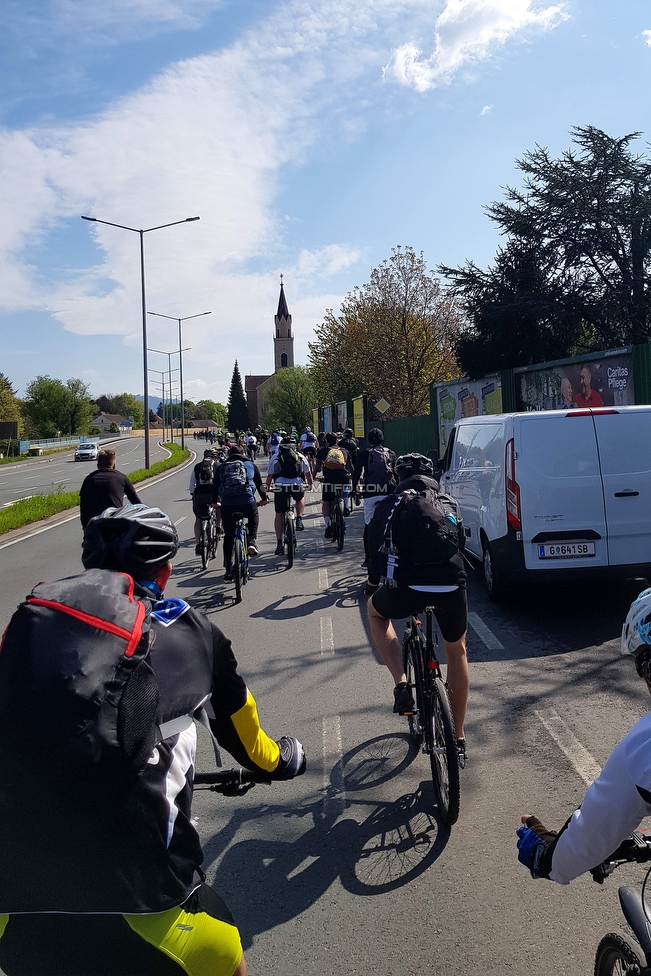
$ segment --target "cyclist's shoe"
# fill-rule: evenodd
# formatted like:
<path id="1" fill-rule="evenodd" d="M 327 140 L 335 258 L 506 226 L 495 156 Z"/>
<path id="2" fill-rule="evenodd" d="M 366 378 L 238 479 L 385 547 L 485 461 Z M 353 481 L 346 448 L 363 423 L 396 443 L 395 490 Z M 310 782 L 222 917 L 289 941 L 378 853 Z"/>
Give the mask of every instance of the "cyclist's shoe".
<path id="1" fill-rule="evenodd" d="M 222 526 L 217 526 L 216 529 L 216 539 L 219 540 L 223 538 L 224 534 L 224 530 Z"/>
<path id="2" fill-rule="evenodd" d="M 458 759 L 459 768 L 461 769 L 465 768 L 467 760 L 467 755 L 466 738 L 456 739 L 456 744 Z"/>
<path id="3" fill-rule="evenodd" d="M 344 507 L 344 509 L 343 514 L 345 518 L 349 517 L 351 513 L 349 508 Z"/>
<path id="4" fill-rule="evenodd" d="M 411 686 L 406 682 L 399 682 L 394 689 L 394 713 L 399 714 L 413 713 L 416 709 Z"/>
<path id="5" fill-rule="evenodd" d="M 224 582 L 233 582 L 234 580 L 233 572 L 231 570 L 227 570 L 229 571 L 226 571 L 223 578 Z"/>
<path id="6" fill-rule="evenodd" d="M 257 556 L 259 553 L 257 546 L 254 542 L 249 542 L 248 547 L 248 554 L 253 557 Z"/>
<path id="7" fill-rule="evenodd" d="M 201 546 L 202 545 L 198 544 L 196 545 L 195 546 L 195 554 L 197 555 L 201 555 Z"/>
<path id="8" fill-rule="evenodd" d="M 369 562 L 367 558 L 365 558 L 361 565 L 361 568 L 368 568 Z"/>
<path id="9" fill-rule="evenodd" d="M 333 534 L 332 527 L 333 526 L 329 525 L 325 528 L 324 534 L 324 538 L 329 539 L 333 539 Z"/>
<path id="10" fill-rule="evenodd" d="M 277 555 L 283 555 L 284 553 L 284 544 L 281 540 L 277 544 L 274 554 Z"/>
<path id="11" fill-rule="evenodd" d="M 366 596 L 370 596 L 374 594 L 379 588 L 379 584 L 373 584 L 367 581 L 364 592 Z"/>
<path id="12" fill-rule="evenodd" d="M 302 517 L 298 516 L 296 518 L 296 531 L 303 531 L 304 529 L 304 525 Z"/>

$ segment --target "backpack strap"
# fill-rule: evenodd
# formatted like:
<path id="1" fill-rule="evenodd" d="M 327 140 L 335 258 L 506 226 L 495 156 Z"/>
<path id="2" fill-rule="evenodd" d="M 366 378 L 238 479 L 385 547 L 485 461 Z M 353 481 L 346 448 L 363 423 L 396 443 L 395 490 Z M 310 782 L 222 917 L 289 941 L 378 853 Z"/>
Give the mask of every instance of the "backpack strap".
<path id="1" fill-rule="evenodd" d="M 209 719 L 205 706 L 210 696 L 206 696 L 192 713 L 187 713 L 163 723 L 158 726 L 159 741 L 169 738 L 182 732 L 191 727 L 195 721 L 201 724 L 206 728 L 211 739 L 217 767 L 221 769 L 222 763 L 221 756 L 218 742 L 210 726 Z"/>
<path id="2" fill-rule="evenodd" d="M 397 585 L 397 582 L 394 577 L 394 573 L 398 566 L 398 552 L 393 542 L 392 529 L 392 523 L 399 509 L 409 498 L 418 495 L 413 489 L 409 489 L 400 493 L 397 497 L 387 519 L 385 526 L 383 544 L 380 551 L 387 555 L 387 570 L 385 575 L 381 577 L 381 582 L 394 589 Z"/>

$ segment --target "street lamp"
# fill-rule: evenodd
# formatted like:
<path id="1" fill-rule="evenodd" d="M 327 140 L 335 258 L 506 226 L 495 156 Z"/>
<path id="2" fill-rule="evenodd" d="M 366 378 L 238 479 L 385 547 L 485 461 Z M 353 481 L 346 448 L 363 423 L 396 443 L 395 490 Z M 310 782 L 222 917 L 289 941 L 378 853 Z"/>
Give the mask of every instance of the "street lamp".
<path id="1" fill-rule="evenodd" d="M 157 353 L 168 356 L 168 369 L 170 381 L 170 422 L 171 440 L 174 441 L 173 426 L 173 416 L 172 393 L 172 377 L 171 356 L 176 354 L 177 352 L 181 358 L 182 351 L 189 351 L 192 347 L 186 347 L 183 349 L 175 350 L 171 352 L 155 349 L 149 346 L 148 351 Z M 182 393 L 182 386 L 181 389 L 181 409 L 183 412 Z M 182 446 L 183 444 L 183 434 L 182 436 Z"/>
<path id="2" fill-rule="evenodd" d="M 161 403 L 163 408 L 162 411 L 163 433 L 162 431 L 163 443 L 165 439 L 165 371 L 155 369 L 149 366 L 147 371 L 155 373 L 161 377 L 160 381 L 161 387 Z"/>
<path id="3" fill-rule="evenodd" d="M 179 334 L 180 380 L 181 414 L 181 447 L 185 448 L 184 435 L 185 425 L 184 406 L 183 383 L 182 360 L 182 351 L 181 347 L 182 343 L 182 322 L 187 320 L 206 315 L 211 314 L 210 310 L 206 312 L 183 317 L 175 317 L 151 311 L 147 313 L 160 317 L 162 317 L 179 322 L 178 323 Z"/>
<path id="4" fill-rule="evenodd" d="M 140 237 L 141 292 L 142 306 L 143 352 L 144 384 L 144 414 L 145 420 L 144 424 L 145 446 L 145 468 L 150 469 L 149 418 L 148 380 L 147 357 L 147 328 L 145 288 L 144 251 L 144 234 L 155 230 L 162 229 L 180 224 L 200 220 L 198 216 L 184 219 L 161 225 L 144 229 L 139 229 L 99 219 L 99 218 L 82 215 L 81 219 L 104 224 L 137 233 Z"/>

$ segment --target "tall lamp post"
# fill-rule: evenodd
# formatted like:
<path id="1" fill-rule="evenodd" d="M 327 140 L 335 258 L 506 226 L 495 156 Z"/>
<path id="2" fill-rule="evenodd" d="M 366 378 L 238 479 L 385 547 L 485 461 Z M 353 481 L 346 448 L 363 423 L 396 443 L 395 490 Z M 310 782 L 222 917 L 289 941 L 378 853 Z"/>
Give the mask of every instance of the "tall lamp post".
<path id="1" fill-rule="evenodd" d="M 175 317 L 151 311 L 148 314 L 166 318 L 178 322 L 179 338 L 179 352 L 180 386 L 181 408 L 181 448 L 185 448 L 184 434 L 185 430 L 184 400 L 183 387 L 182 356 L 182 347 L 182 322 L 187 320 L 207 315 L 212 313 L 209 311 L 205 312 L 183 317 Z"/>
<path id="2" fill-rule="evenodd" d="M 185 347 L 184 349 L 174 350 L 170 352 L 156 349 L 149 347 L 148 351 L 166 355 L 168 356 L 168 370 L 170 381 L 169 391 L 170 395 L 170 420 L 171 440 L 173 441 L 174 437 L 173 430 L 173 416 L 172 393 L 172 376 L 171 357 L 177 353 L 181 356 L 182 351 L 189 351 L 192 347 Z M 181 408 L 183 411 L 182 398 L 182 391 L 181 394 Z"/>
<path id="3" fill-rule="evenodd" d="M 161 377 L 160 381 L 161 385 L 161 403 L 163 407 L 162 413 L 163 413 L 162 419 L 163 423 L 163 441 L 165 441 L 165 371 L 155 369 L 151 367 L 148 367 L 148 371 L 156 374 Z"/>
<path id="4" fill-rule="evenodd" d="M 149 418 L 148 370 L 147 365 L 147 326 L 145 288 L 144 241 L 144 234 L 180 224 L 200 220 L 198 216 L 184 219 L 144 229 L 139 229 L 99 219 L 99 218 L 82 215 L 81 219 L 104 224 L 137 233 L 140 237 L 141 292 L 142 308 L 143 350 L 144 385 L 144 408 L 145 468 L 150 469 Z"/>

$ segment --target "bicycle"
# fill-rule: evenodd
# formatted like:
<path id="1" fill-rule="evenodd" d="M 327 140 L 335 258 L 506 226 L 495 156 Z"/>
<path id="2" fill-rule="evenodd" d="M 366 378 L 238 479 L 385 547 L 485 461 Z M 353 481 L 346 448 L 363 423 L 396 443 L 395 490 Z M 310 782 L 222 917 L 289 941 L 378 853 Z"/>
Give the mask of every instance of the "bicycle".
<path id="1" fill-rule="evenodd" d="M 296 538 L 296 521 L 295 504 L 293 496 L 290 491 L 289 495 L 287 509 L 284 514 L 283 533 L 283 541 L 286 548 L 288 569 L 292 569 L 294 562 L 294 555 L 297 543 Z"/>
<path id="2" fill-rule="evenodd" d="M 459 816 L 460 798 L 459 765 L 453 719 L 446 684 L 443 678 L 437 655 L 438 638 L 433 629 L 433 608 L 429 607 L 425 609 L 426 622 L 425 635 L 420 620 L 413 615 L 408 619 L 402 642 L 404 669 L 409 684 L 415 692 L 416 710 L 407 715 L 410 735 L 417 750 L 422 744 L 422 751 L 429 756 L 433 782 L 440 819 L 450 828 Z"/>
<path id="3" fill-rule="evenodd" d="M 335 498 L 330 501 L 330 523 L 332 530 L 332 540 L 336 545 L 338 551 L 341 552 L 344 547 L 346 529 L 344 495 L 344 486 L 333 487 Z"/>
<path id="4" fill-rule="evenodd" d="M 237 518 L 231 561 L 235 587 L 235 602 L 240 603 L 242 599 L 242 590 L 248 580 L 248 544 L 249 538 L 248 527 L 243 515 L 238 512 L 234 514 Z"/>
<path id="5" fill-rule="evenodd" d="M 253 786 L 259 783 L 270 785 L 273 781 L 269 775 L 259 771 L 252 771 L 241 768 L 222 769 L 208 773 L 195 773 L 194 780 L 194 787 L 205 786 L 210 792 L 219 792 L 226 796 L 241 796 L 248 792 Z"/>
<path id="6" fill-rule="evenodd" d="M 200 552 L 202 565 L 202 569 L 206 571 L 209 560 L 216 558 L 218 541 L 217 516 L 214 507 L 210 505 L 209 516 L 201 520 L 200 546 Z"/>

